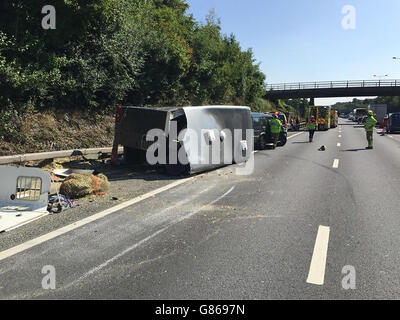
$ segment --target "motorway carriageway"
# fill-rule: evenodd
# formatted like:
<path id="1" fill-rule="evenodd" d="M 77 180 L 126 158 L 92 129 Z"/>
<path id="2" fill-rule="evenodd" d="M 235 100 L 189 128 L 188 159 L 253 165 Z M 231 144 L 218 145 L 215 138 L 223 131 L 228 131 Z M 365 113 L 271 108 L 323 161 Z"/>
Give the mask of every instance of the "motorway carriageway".
<path id="1" fill-rule="evenodd" d="M 255 152 L 255 170 L 251 175 L 241 176 L 235 174 L 235 165 L 185 179 L 136 199 L 113 210 L 105 212 L 0 253 L 0 299 L 35 298 L 172 299 L 398 299 L 400 295 L 400 223 L 398 191 L 400 187 L 400 141 L 375 134 L 375 149 L 365 151 L 366 141 L 364 128 L 341 118 L 339 127 L 325 132 L 316 132 L 313 143 L 308 143 L 308 133 L 293 134 L 284 148 Z M 47 265 L 54 266 L 56 271 L 56 290 L 42 289 L 42 268 Z M 342 271 L 355 270 L 355 288 L 345 290 L 341 282 L 346 275 Z M 327 151 L 317 151 L 322 144 L 327 147 Z"/>

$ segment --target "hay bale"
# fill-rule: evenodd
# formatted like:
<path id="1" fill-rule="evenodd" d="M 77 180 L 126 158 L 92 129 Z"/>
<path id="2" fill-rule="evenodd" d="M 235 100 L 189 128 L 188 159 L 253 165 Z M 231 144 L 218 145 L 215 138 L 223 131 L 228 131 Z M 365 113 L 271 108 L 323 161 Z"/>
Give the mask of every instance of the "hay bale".
<path id="1" fill-rule="evenodd" d="M 91 174 L 77 174 L 73 173 L 65 179 L 60 188 L 60 193 L 67 195 L 71 198 L 78 198 L 83 197 L 89 195 L 93 192 L 93 182 Z"/>
<path id="2" fill-rule="evenodd" d="M 104 176 L 106 175 L 100 173 L 96 176 L 101 180 L 101 186 L 99 191 L 102 192 L 107 193 L 109 190 L 110 184 L 107 177 L 108 176 Z"/>
<path id="3" fill-rule="evenodd" d="M 106 194 L 109 190 L 110 184 L 107 177 L 103 173 L 96 176 L 92 174 L 79 174 L 73 173 L 65 179 L 60 188 L 60 193 L 68 195 L 71 198 L 79 198 L 84 197 L 90 195 L 102 195 Z"/>

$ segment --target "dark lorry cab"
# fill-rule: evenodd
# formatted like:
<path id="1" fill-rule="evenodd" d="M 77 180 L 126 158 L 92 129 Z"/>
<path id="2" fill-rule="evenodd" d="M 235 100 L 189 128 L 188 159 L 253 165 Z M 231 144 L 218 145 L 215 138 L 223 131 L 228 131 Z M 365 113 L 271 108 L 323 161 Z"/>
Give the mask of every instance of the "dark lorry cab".
<path id="1" fill-rule="evenodd" d="M 385 119 L 386 131 L 389 133 L 397 131 L 400 131 L 400 112 L 396 112 L 394 113 L 390 113 L 387 119 Z"/>
<path id="2" fill-rule="evenodd" d="M 252 112 L 251 115 L 253 124 L 254 136 L 254 145 L 256 149 L 264 150 L 267 144 L 273 143 L 271 135 L 270 125 L 269 122 L 273 117 L 271 114 L 268 114 Z M 284 146 L 287 141 L 287 129 L 282 125 L 282 130 L 278 142 L 278 146 Z"/>

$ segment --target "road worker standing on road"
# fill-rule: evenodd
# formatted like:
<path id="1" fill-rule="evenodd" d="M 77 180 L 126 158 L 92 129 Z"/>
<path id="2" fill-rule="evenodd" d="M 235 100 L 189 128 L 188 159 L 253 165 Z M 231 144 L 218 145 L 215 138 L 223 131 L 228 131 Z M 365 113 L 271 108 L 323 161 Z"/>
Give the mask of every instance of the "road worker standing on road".
<path id="1" fill-rule="evenodd" d="M 314 116 L 311 116 L 311 119 L 307 122 L 306 127 L 306 128 L 309 132 L 309 142 L 312 142 L 313 138 L 316 128 L 316 122 Z"/>
<path id="2" fill-rule="evenodd" d="M 278 118 L 278 114 L 277 112 L 273 114 L 273 119 L 270 120 L 271 135 L 273 143 L 273 149 L 275 149 L 277 145 L 279 138 L 280 133 L 282 129 L 282 124 L 280 120 Z"/>
<path id="3" fill-rule="evenodd" d="M 364 127 L 366 131 L 366 135 L 368 143 L 368 147 L 365 148 L 367 149 L 373 149 L 373 132 L 375 125 L 377 122 L 378 121 L 374 118 L 373 113 L 371 110 L 368 110 L 367 113 L 367 119 L 366 119 Z"/>

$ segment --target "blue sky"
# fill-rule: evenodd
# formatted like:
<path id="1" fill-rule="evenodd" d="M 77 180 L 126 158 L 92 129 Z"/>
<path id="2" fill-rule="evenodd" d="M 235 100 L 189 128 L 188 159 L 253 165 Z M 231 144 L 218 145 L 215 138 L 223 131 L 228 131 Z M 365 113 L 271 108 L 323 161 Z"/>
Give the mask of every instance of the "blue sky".
<path id="1" fill-rule="evenodd" d="M 252 48 L 255 56 L 267 78 L 267 83 L 334 80 L 372 80 L 374 75 L 387 75 L 392 79 L 400 79 L 400 60 L 392 60 L 393 56 L 400 56 L 400 0 L 394 0 L 246 0 L 186 0 L 190 7 L 189 12 L 199 21 L 203 21 L 212 8 L 221 20 L 222 31 L 227 34 L 233 33 L 241 44 L 243 49 Z M 342 20 L 346 15 L 341 12 L 344 5 L 352 5 L 355 10 L 355 29 L 343 29 Z M 348 101 L 353 99 L 338 98 L 340 99 L 317 99 L 316 104 L 331 104 L 337 101 Z"/>

